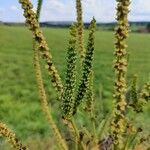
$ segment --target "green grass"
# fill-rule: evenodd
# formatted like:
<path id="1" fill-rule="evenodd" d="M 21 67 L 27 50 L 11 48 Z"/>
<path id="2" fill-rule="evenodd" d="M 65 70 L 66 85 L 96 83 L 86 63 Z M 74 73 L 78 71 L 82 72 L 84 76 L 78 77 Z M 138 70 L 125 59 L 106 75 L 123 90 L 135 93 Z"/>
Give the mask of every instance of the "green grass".
<path id="1" fill-rule="evenodd" d="M 17 134 L 21 138 L 25 139 L 36 135 L 45 136 L 49 135 L 49 128 L 47 123 L 41 111 L 40 102 L 38 96 L 35 78 L 34 77 L 34 69 L 32 59 L 32 37 L 30 33 L 27 28 L 21 27 L 12 27 L 0 26 L 0 119 L 7 123 Z M 98 102 L 99 100 L 99 90 L 102 86 L 103 90 L 104 105 L 109 108 L 112 100 L 113 82 L 114 77 L 112 65 L 113 57 L 113 48 L 114 37 L 113 32 L 96 31 L 96 47 L 94 63 L 95 79 L 94 83 L 95 91 L 95 97 Z M 128 49 L 130 54 L 130 62 L 128 67 L 129 69 L 127 77 L 128 77 L 128 84 L 131 81 L 133 74 L 137 74 L 139 78 L 139 85 L 141 86 L 147 81 L 150 74 L 150 42 L 149 44 L 150 35 L 146 34 L 134 34 L 136 33 L 130 35 L 128 42 L 129 45 Z M 43 30 L 51 50 L 52 56 L 53 54 L 53 59 L 60 73 L 62 78 L 64 78 L 65 72 L 65 63 L 66 49 L 68 44 L 67 42 L 69 35 L 68 29 L 60 29 L 44 28 Z M 45 72 L 44 73 L 44 79 L 47 90 L 49 96 L 49 100 L 54 106 L 56 101 L 54 89 L 53 90 Z M 147 106 L 145 114 L 140 116 L 139 118 L 142 123 L 147 126 L 150 122 L 148 118 L 150 114 L 150 106 Z M 55 113 L 52 115 L 57 116 L 57 114 Z M 55 120 L 59 120 L 56 116 Z"/>

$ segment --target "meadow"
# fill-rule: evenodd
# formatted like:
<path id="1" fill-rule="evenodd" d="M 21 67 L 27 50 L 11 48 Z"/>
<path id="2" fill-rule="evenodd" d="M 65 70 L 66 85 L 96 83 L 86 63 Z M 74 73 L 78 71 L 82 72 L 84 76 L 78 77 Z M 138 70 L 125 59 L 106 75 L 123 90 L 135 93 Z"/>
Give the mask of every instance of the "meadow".
<path id="1" fill-rule="evenodd" d="M 0 26 L 0 119 L 10 126 L 21 139 L 35 139 L 40 141 L 41 137 L 46 141 L 49 134 L 49 127 L 47 122 L 43 116 L 38 95 L 34 72 L 33 60 L 32 43 L 32 36 L 30 32 L 24 27 L 18 27 Z M 114 75 L 112 66 L 113 56 L 114 46 L 113 48 L 114 36 L 112 32 L 97 30 L 96 35 L 96 45 L 94 57 L 94 70 L 95 72 L 94 76 L 95 98 L 99 103 L 96 109 L 105 109 L 106 112 L 111 108 L 113 87 L 113 83 Z M 143 34 L 131 33 L 128 42 L 128 50 L 130 55 L 129 60 L 129 71 L 127 76 L 128 80 L 128 86 L 130 86 L 130 83 L 134 74 L 138 74 L 139 84 L 140 88 L 149 79 L 150 73 L 150 41 L 149 43 L 150 35 L 148 34 Z M 43 28 L 44 35 L 45 35 L 52 53 L 54 61 L 62 78 L 65 76 L 65 71 L 66 61 L 65 59 L 68 42 L 69 33 L 68 29 Z M 47 74 L 43 71 L 45 85 L 47 88 L 47 92 L 49 97 L 49 101 L 53 106 L 53 108 L 59 110 L 58 106 L 55 106 L 55 101 L 57 101 L 55 98 L 56 94 L 51 85 L 48 78 Z M 150 119 L 148 119 L 150 114 L 150 105 L 148 104 L 145 109 L 146 110 L 143 115 L 139 115 L 137 122 L 139 120 L 146 130 L 149 130 L 148 126 L 150 123 Z M 59 121 L 59 118 L 55 117 L 58 114 L 53 114 L 56 121 Z M 82 118 L 78 119 L 82 122 Z M 62 113 L 58 111 L 57 113 Z M 87 33 L 84 34 L 87 36 Z"/>

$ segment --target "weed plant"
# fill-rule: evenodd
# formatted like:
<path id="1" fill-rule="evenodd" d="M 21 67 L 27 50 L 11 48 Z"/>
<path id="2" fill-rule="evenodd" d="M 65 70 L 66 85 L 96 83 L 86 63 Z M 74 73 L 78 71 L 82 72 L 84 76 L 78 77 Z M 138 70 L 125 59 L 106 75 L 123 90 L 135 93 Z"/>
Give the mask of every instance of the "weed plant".
<path id="1" fill-rule="evenodd" d="M 114 98 L 112 110 L 106 114 L 95 109 L 98 102 L 94 100 L 93 80 L 94 80 L 93 62 L 94 58 L 95 42 L 96 20 L 93 18 L 90 23 L 88 39 L 87 44 L 85 44 L 84 33 L 84 28 L 82 10 L 82 0 L 76 0 L 77 19 L 70 28 L 70 36 L 69 43 L 67 48 L 65 81 L 62 80 L 56 67 L 53 61 L 51 53 L 39 23 L 40 14 L 43 0 L 38 0 L 37 12 L 34 12 L 32 3 L 28 0 L 18 0 L 24 11 L 24 15 L 26 19 L 26 23 L 33 36 L 33 56 L 35 72 L 35 76 L 37 83 L 43 113 L 49 124 L 53 132 L 53 135 L 57 149 L 64 150 L 131 150 L 135 150 L 142 146 L 146 140 L 147 142 L 149 137 L 142 137 L 142 133 L 143 129 L 139 126 L 137 126 L 133 119 L 129 116 L 130 112 L 134 113 L 135 116 L 140 113 L 144 113 L 144 106 L 150 101 L 150 82 L 145 83 L 145 84 L 141 90 L 138 88 L 136 75 L 134 76 L 131 84 L 127 85 L 126 75 L 128 68 L 128 59 L 127 42 L 126 42 L 129 32 L 128 14 L 129 10 L 130 0 L 117 0 L 117 12 L 116 17 L 117 21 L 117 25 L 115 29 L 115 42 L 114 61 L 113 63 L 115 76 L 114 87 Z M 64 130 L 59 129 L 59 125 L 54 120 L 52 114 L 52 107 L 46 98 L 48 97 L 43 82 L 40 60 L 42 59 L 45 63 L 45 69 L 57 94 L 56 101 L 60 107 L 60 109 L 55 111 L 60 111 L 58 118 L 60 119 L 60 124 Z M 25 146 L 16 138 L 15 134 L 3 123 L 0 122 L 0 135 L 5 138 L 16 150 L 25 150 L 29 148 Z M 78 122 L 78 116 L 79 114 L 85 117 L 88 121 L 84 126 Z M 101 118 L 102 114 L 105 118 Z M 146 149 L 150 148 L 147 145 Z"/>

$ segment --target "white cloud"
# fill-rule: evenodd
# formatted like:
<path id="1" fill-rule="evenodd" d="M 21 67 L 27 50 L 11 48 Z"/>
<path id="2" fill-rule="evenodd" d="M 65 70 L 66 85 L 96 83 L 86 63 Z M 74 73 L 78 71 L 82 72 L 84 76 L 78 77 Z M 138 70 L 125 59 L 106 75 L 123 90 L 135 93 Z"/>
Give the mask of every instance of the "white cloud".
<path id="1" fill-rule="evenodd" d="M 148 0 L 136 0 L 132 2 L 131 5 L 131 13 L 129 18 L 131 19 L 129 20 L 136 21 L 150 21 L 150 1 Z"/>
<path id="2" fill-rule="evenodd" d="M 25 20 L 23 15 L 22 12 L 22 11 L 19 7 L 19 5 L 16 6 L 14 5 L 10 6 L 6 7 L 8 8 L 3 8 L 1 9 L 0 7 L 0 21 L 9 22 L 21 22 Z"/>
<path id="3" fill-rule="evenodd" d="M 3 18 L 3 16 L 5 9 L 4 8 L 0 8 L 0 22 Z"/>
<path id="4" fill-rule="evenodd" d="M 62 2 L 64 1 L 56 0 L 45 0 L 44 2 L 42 11 L 41 16 L 41 20 L 45 21 L 46 19 L 46 21 L 49 20 L 54 21 L 59 20 L 63 21 L 61 20 L 74 20 L 75 13 L 74 2 L 72 0 L 66 3 Z"/>
<path id="5" fill-rule="evenodd" d="M 116 20 L 114 19 L 115 13 L 115 0 L 106 0 L 108 1 L 104 0 L 83 0 L 83 6 L 85 13 L 84 13 L 86 20 L 89 20 L 87 21 L 91 20 L 92 16 L 94 16 L 98 21 L 103 22 L 108 22 Z"/>
<path id="6" fill-rule="evenodd" d="M 13 5 L 13 6 L 10 7 L 10 11 L 11 10 L 15 11 L 19 9 L 17 7 Z"/>
<path id="7" fill-rule="evenodd" d="M 104 22 L 114 21 L 115 9 L 115 0 L 112 1 L 112 0 L 83 0 L 84 19 L 84 21 L 90 21 L 93 16 L 99 21 Z M 73 0 L 71 0 L 66 3 L 62 2 L 64 1 L 56 0 L 45 0 L 43 6 L 43 8 L 41 18 L 42 21 L 49 20 L 54 20 L 52 21 L 59 20 L 75 20 L 75 13 L 76 15 L 75 8 L 75 1 Z M 111 2 L 109 3 L 108 3 L 109 1 Z"/>
<path id="8" fill-rule="evenodd" d="M 137 0 L 135 1 L 131 4 L 132 6 L 133 11 L 142 12 L 149 13 L 150 11 L 150 1 L 148 0 Z"/>
<path id="9" fill-rule="evenodd" d="M 5 9 L 0 7 L 0 12 L 4 11 Z"/>

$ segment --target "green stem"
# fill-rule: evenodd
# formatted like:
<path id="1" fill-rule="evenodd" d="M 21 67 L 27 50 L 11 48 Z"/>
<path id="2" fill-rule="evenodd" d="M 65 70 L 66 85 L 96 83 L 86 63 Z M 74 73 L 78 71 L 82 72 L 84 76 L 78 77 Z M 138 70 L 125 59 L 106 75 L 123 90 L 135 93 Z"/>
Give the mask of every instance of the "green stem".
<path id="1" fill-rule="evenodd" d="M 106 117 L 104 124 L 101 129 L 99 135 L 100 140 L 101 139 L 106 128 L 112 116 L 112 114 L 111 116 L 109 112 L 108 115 Z"/>
<path id="2" fill-rule="evenodd" d="M 86 148 L 82 141 L 80 141 L 79 131 L 78 130 L 75 124 L 75 122 L 72 118 L 72 120 L 70 120 L 70 122 L 75 132 L 76 136 L 76 139 L 78 144 L 77 148 L 78 147 L 79 150 L 80 148 L 80 146 L 82 150 L 86 150 Z"/>
<path id="3" fill-rule="evenodd" d="M 138 130 L 134 135 L 130 142 L 129 141 L 128 148 L 130 148 L 137 137 L 138 135 Z"/>

